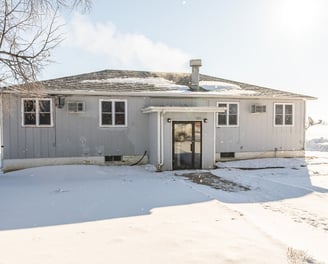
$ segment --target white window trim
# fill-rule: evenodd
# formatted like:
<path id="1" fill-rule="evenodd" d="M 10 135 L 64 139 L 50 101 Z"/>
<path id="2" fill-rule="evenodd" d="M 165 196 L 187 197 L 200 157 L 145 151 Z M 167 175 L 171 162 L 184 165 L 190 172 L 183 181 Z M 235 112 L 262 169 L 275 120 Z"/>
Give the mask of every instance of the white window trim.
<path id="1" fill-rule="evenodd" d="M 274 103 L 274 108 L 273 123 L 274 127 L 293 127 L 295 123 L 295 104 L 293 103 Z M 276 105 L 283 105 L 283 124 L 281 125 L 277 125 L 275 120 L 276 118 Z M 292 124 L 285 124 L 285 106 L 288 105 L 292 105 Z"/>
<path id="2" fill-rule="evenodd" d="M 85 113 L 85 102 L 83 101 L 68 101 L 67 104 L 67 112 L 71 114 L 78 114 Z M 83 104 L 83 111 L 79 111 L 73 112 L 75 111 L 70 111 L 68 105 L 71 103 L 78 103 L 76 104 L 81 103 Z"/>
<path id="3" fill-rule="evenodd" d="M 219 107 L 219 104 L 227 104 L 227 123 L 229 119 L 229 105 L 232 104 L 237 104 L 237 124 L 235 125 L 229 125 L 231 124 L 224 125 L 220 125 L 218 124 L 218 120 L 219 112 L 216 116 L 216 127 L 223 127 L 221 128 L 230 127 L 239 127 L 239 123 L 240 109 L 239 111 L 240 107 L 239 102 L 217 102 L 217 107 Z"/>
<path id="4" fill-rule="evenodd" d="M 127 106 L 127 100 L 125 99 L 99 99 L 99 127 L 108 128 L 112 128 L 127 127 Z M 101 106 L 103 101 L 106 102 L 112 102 L 112 106 L 113 120 L 112 125 L 102 125 L 102 108 Z M 115 113 L 114 109 L 115 105 L 115 102 L 124 102 L 125 104 L 125 125 L 115 125 Z"/>
<path id="5" fill-rule="evenodd" d="M 22 127 L 53 127 L 53 102 L 52 98 L 21 98 L 21 123 Z M 24 113 L 24 101 L 26 100 L 35 100 L 36 102 L 36 124 L 34 125 L 25 125 L 24 122 L 25 118 Z M 48 101 L 50 101 L 50 125 L 40 125 L 39 122 L 39 100 Z"/>

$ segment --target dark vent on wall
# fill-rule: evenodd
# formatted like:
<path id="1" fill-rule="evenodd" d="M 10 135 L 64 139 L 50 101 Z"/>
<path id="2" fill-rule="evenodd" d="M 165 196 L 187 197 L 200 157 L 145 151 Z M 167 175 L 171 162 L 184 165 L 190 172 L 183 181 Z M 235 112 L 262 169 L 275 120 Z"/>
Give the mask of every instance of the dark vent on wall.
<path id="1" fill-rule="evenodd" d="M 255 105 L 251 105 L 251 113 L 265 113 L 266 111 L 266 105 L 259 105 L 253 104 Z"/>
<path id="2" fill-rule="evenodd" d="M 220 157 L 223 158 L 235 158 L 235 153 L 233 152 L 220 152 Z"/>
<path id="3" fill-rule="evenodd" d="M 83 102 L 68 102 L 67 107 L 68 105 L 68 112 L 71 113 L 80 113 L 85 111 L 85 103 Z"/>
<path id="4" fill-rule="evenodd" d="M 122 156 L 120 155 L 112 155 L 110 156 L 105 156 L 105 162 L 118 161 L 122 161 Z"/>

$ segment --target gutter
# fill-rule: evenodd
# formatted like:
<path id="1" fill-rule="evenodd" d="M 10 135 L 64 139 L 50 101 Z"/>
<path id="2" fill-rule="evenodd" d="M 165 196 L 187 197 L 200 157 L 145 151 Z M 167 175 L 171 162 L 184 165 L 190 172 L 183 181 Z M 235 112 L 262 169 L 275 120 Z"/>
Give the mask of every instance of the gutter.
<path id="1" fill-rule="evenodd" d="M 268 99 L 272 100 L 276 99 L 281 100 L 316 100 L 319 98 L 308 96 L 278 96 L 273 95 L 269 96 L 259 95 L 231 95 L 209 92 L 204 92 L 182 91 L 171 91 L 149 92 L 112 92 L 96 91 L 91 89 L 89 90 L 63 90 L 59 91 L 49 90 L 45 90 L 42 96 L 47 95 L 51 96 L 60 95 L 77 95 L 100 96 L 116 96 L 123 97 L 121 96 L 142 97 L 164 97 L 171 98 L 169 97 L 190 98 L 222 98 L 245 99 Z M 11 91 L 6 90 L 5 93 L 18 95 L 16 91 Z"/>

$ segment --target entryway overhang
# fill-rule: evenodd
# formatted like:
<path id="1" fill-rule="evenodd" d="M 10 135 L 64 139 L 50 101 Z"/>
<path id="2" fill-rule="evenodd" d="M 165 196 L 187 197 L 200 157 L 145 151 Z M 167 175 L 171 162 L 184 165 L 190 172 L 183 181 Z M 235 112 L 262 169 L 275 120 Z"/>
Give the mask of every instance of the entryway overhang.
<path id="1" fill-rule="evenodd" d="M 143 109 L 142 108 L 142 113 L 146 113 L 145 114 L 149 113 L 160 112 L 164 113 L 171 112 L 175 112 L 180 113 L 185 112 L 204 113 L 213 113 L 224 112 L 226 109 L 226 107 L 213 107 L 209 106 L 203 107 L 202 106 L 198 107 L 194 107 L 188 106 L 184 107 L 178 106 L 150 106 Z"/>
<path id="2" fill-rule="evenodd" d="M 227 111 L 226 107 L 208 106 L 149 106 L 142 109 L 142 113 L 149 115 L 149 159 L 150 163 L 156 166 L 157 170 L 170 170 L 178 168 L 185 168 L 182 166 L 174 166 L 177 164 L 176 160 L 191 156 L 191 161 L 192 167 L 203 169 L 213 168 L 215 163 L 216 145 L 216 119 L 217 113 Z M 173 134 L 179 134 L 182 126 L 187 126 L 183 129 L 192 131 L 191 138 L 182 141 Z"/>

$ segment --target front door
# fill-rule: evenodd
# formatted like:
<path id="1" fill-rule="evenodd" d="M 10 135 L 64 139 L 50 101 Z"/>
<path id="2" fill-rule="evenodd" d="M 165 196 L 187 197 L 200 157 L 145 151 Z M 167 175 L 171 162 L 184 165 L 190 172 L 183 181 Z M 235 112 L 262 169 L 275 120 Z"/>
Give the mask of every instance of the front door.
<path id="1" fill-rule="evenodd" d="M 175 121 L 172 128 L 173 156 L 173 170 L 184 169 L 201 169 L 202 151 L 201 153 L 202 145 L 202 122 L 198 121 L 184 122 L 179 121 Z"/>

